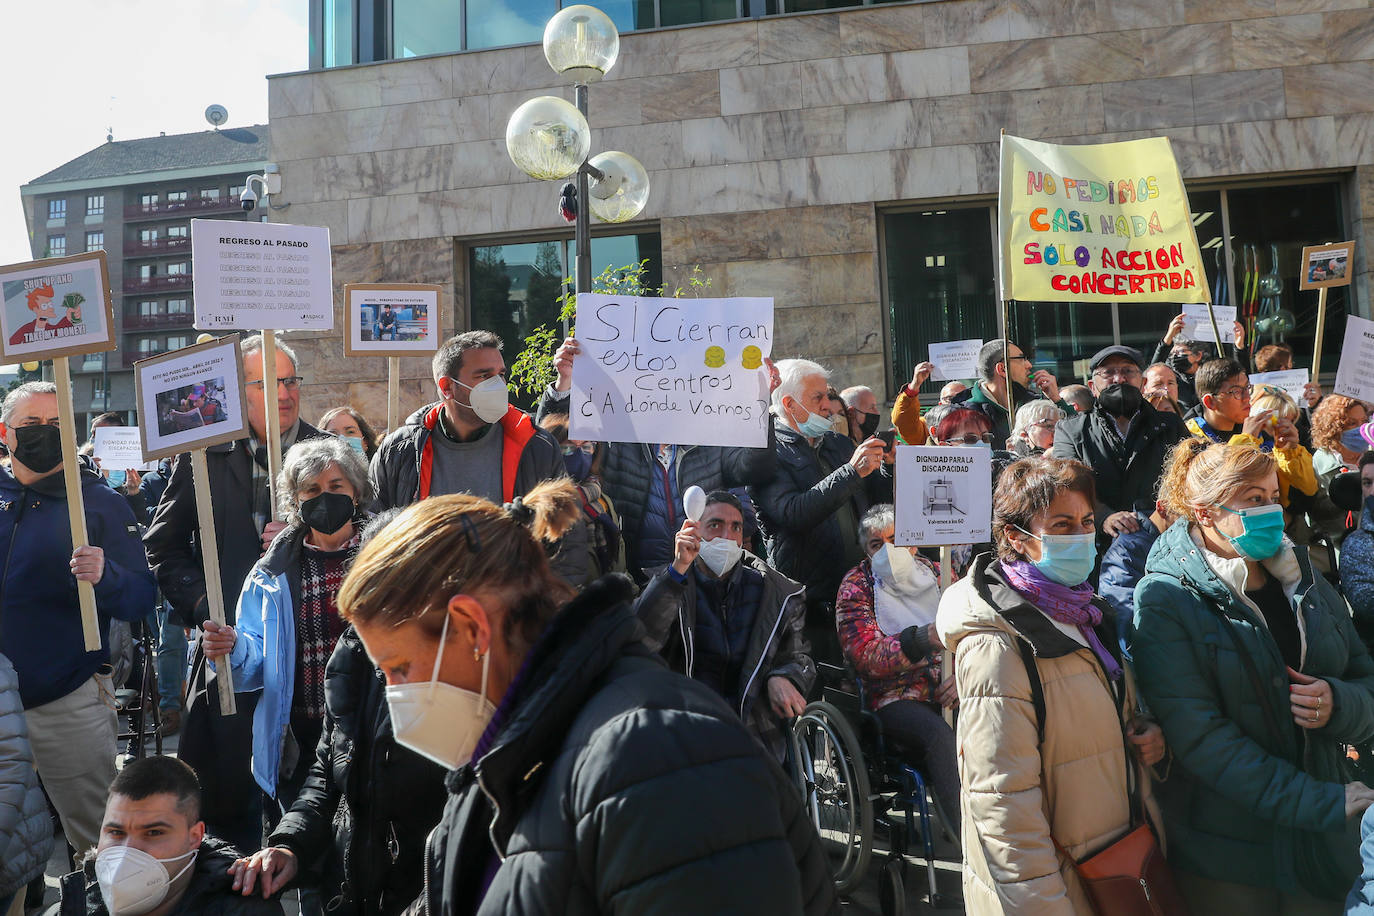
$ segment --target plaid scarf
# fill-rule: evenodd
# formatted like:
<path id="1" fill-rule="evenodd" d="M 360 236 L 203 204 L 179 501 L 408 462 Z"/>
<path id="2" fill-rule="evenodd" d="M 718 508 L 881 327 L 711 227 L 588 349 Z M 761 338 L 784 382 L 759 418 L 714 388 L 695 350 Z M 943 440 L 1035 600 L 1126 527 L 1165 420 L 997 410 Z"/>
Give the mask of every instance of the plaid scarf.
<path id="1" fill-rule="evenodd" d="M 327 663 L 346 625 L 339 616 L 336 604 L 337 595 L 357 548 L 359 537 L 355 536 L 342 550 L 327 552 L 305 543 L 301 555 L 301 600 L 296 616 L 296 627 L 298 659 L 295 694 L 293 700 L 293 714 L 315 721 L 322 721 L 326 713 L 324 687 Z"/>

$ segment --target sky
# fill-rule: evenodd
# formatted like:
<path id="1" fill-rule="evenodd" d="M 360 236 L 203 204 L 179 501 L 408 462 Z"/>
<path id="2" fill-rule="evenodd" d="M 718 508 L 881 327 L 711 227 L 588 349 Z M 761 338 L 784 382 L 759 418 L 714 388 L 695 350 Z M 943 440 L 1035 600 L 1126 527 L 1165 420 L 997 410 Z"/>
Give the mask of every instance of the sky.
<path id="1" fill-rule="evenodd" d="M 227 127 L 268 123 L 266 75 L 306 69 L 308 61 L 307 0 L 0 0 L 0 34 L 6 35 L 5 52 L 0 58 L 0 119 L 6 135 L 0 153 L 0 265 L 31 259 L 19 191 L 19 186 L 104 143 L 111 128 L 116 141 L 210 129 L 204 118 L 205 108 L 215 102 L 229 109 Z"/>

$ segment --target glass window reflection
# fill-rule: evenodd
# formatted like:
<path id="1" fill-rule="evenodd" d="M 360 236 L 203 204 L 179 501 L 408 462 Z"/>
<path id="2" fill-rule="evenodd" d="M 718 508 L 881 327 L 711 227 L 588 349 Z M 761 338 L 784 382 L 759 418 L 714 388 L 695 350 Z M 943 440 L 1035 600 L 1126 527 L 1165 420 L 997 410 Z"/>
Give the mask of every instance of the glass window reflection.
<path id="1" fill-rule="evenodd" d="M 462 3 L 457 0 L 393 0 L 392 9 L 392 57 L 401 58 L 456 51 L 462 49 Z"/>
<path id="2" fill-rule="evenodd" d="M 545 24 L 559 10 L 557 0 L 467 0 L 467 49 L 475 49 L 541 42 Z"/>

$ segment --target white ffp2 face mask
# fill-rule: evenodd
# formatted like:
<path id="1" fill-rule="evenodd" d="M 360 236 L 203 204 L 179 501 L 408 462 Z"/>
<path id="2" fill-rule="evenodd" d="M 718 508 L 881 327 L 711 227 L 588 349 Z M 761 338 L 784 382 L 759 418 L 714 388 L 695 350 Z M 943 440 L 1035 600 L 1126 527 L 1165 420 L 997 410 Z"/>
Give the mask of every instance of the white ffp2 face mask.
<path id="1" fill-rule="evenodd" d="M 495 712 L 495 707 L 486 697 L 491 652 L 484 654 L 480 694 L 438 681 L 449 621 L 446 611 L 431 681 L 386 686 L 385 692 L 394 735 L 398 743 L 449 769 L 455 769 L 469 762 L 478 741 Z"/>
<path id="2" fill-rule="evenodd" d="M 740 544 L 726 537 L 719 537 L 705 541 L 700 544 L 698 556 L 711 572 L 718 577 L 722 577 L 732 569 L 740 560 L 743 550 Z"/>
<path id="3" fill-rule="evenodd" d="M 102 898 L 111 916 L 139 916 L 157 907 L 165 900 L 171 884 L 181 877 L 194 863 L 197 850 L 192 850 L 180 856 L 161 860 L 142 850 L 128 846 L 112 846 L 98 852 L 95 862 L 95 871 Z M 192 859 L 173 876 L 169 876 L 165 863 L 175 862 L 188 857 Z"/>
<path id="4" fill-rule="evenodd" d="M 504 379 L 499 376 L 493 376 L 473 386 L 468 386 L 454 378 L 449 379 L 455 384 L 469 390 L 469 406 L 484 423 L 494 423 L 500 420 L 507 411 L 509 400 L 509 393 Z"/>

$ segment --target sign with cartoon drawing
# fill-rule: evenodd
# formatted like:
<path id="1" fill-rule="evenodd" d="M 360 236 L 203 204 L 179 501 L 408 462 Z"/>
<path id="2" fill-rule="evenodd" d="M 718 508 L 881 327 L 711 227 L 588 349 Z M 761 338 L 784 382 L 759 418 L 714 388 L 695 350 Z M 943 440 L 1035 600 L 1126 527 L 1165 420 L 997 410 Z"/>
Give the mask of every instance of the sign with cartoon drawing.
<path id="1" fill-rule="evenodd" d="M 991 449 L 976 447 L 924 446 L 897 446 L 895 469 L 896 503 L 895 543 L 902 546 L 926 546 L 982 543 L 991 540 L 992 489 L 991 478 Z"/>
<path id="2" fill-rule="evenodd" d="M 3 294 L 3 304 L 0 308 L 0 362 L 9 363 L 112 350 L 115 346 L 107 264 L 104 250 L 66 257 L 45 259 L 0 268 L 0 290 Z"/>
<path id="3" fill-rule="evenodd" d="M 769 298 L 653 298 L 584 293 L 578 296 L 576 334 L 582 351 L 573 364 L 569 435 L 572 439 L 693 445 L 761 447 L 767 443 L 769 372 L 763 360 L 770 358 L 773 336 L 773 300 Z"/>

